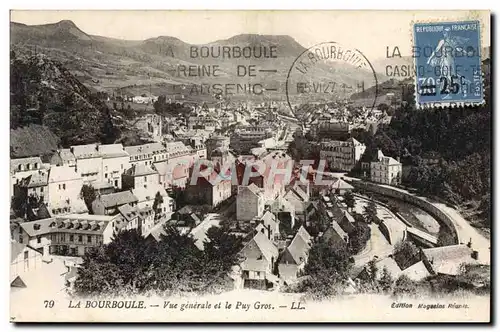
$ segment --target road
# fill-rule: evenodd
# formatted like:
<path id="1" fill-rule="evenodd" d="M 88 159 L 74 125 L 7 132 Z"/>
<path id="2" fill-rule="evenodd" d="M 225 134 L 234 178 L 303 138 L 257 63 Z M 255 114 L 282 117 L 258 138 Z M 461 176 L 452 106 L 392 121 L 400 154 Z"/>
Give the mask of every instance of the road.
<path id="1" fill-rule="evenodd" d="M 471 241 L 473 249 L 479 251 L 478 259 L 482 264 L 491 265 L 491 249 L 490 251 L 491 244 L 490 240 L 482 235 L 473 227 L 469 223 L 458 211 L 444 204 L 440 203 L 435 203 L 431 202 L 434 206 L 450 217 L 454 224 L 457 230 L 459 235 L 460 243 L 466 244 Z"/>
<path id="2" fill-rule="evenodd" d="M 371 234 L 370 240 L 368 241 L 365 249 L 360 253 L 354 256 L 355 262 L 355 266 L 362 266 L 372 259 L 376 256 L 380 258 L 388 255 L 392 253 L 394 246 L 389 243 L 376 224 L 370 224 Z M 406 229 L 406 225 L 395 216 L 394 214 L 384 207 L 377 205 L 377 216 L 382 219 L 391 218 L 395 220 L 394 222 L 401 224 L 401 228 L 397 228 L 402 232 Z M 364 208 L 368 203 L 368 201 L 359 197 L 355 197 L 355 205 L 354 210 L 359 214 L 363 214 Z M 395 234 L 390 237 L 397 237 Z"/>
<path id="3" fill-rule="evenodd" d="M 370 224 L 371 234 L 369 241 L 368 241 L 364 250 L 358 254 L 353 256 L 355 261 L 354 265 L 360 267 L 366 264 L 376 256 L 380 258 L 387 256 L 393 252 L 393 246 L 389 243 L 381 232 L 377 225 L 373 224 Z"/>
<path id="4" fill-rule="evenodd" d="M 471 226 L 467 220 L 455 209 L 445 204 L 433 201 L 425 197 L 419 196 L 409 192 L 403 189 L 385 185 L 380 185 L 380 186 L 403 192 L 407 194 L 412 195 L 428 202 L 437 208 L 451 219 L 459 235 L 459 243 L 466 244 L 471 240 L 472 249 L 478 251 L 478 261 L 483 264 L 490 265 L 491 263 L 491 241 L 478 232 L 475 228 Z M 345 177 L 348 180 L 361 181 L 358 179 Z"/>

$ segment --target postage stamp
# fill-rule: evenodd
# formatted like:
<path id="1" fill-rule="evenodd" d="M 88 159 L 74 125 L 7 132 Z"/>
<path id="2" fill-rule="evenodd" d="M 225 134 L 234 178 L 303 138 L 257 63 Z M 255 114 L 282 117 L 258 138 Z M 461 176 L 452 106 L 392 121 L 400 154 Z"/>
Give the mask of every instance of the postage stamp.
<path id="1" fill-rule="evenodd" d="M 453 22 L 416 23 L 413 27 L 413 35 L 414 39 L 413 54 L 416 68 L 415 83 L 416 87 L 415 92 L 416 103 L 418 107 L 431 107 L 469 105 L 476 105 L 484 103 L 483 81 L 481 69 L 481 48 L 480 21 L 458 21 Z"/>

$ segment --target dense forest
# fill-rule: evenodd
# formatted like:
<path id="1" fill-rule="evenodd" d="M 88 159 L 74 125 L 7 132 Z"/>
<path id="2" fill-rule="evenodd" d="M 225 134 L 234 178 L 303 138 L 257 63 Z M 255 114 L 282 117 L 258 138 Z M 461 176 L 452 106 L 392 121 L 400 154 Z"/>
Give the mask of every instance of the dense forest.
<path id="1" fill-rule="evenodd" d="M 416 109 L 410 98 L 405 106 L 397 108 L 389 126 L 379 128 L 375 135 L 364 131 L 352 133 L 356 138 L 367 145 L 364 159 L 369 161 L 376 153 L 379 148 L 387 155 L 400 158 L 405 168 L 402 179 L 404 185 L 417 189 L 423 195 L 439 197 L 453 204 L 466 206 L 483 226 L 490 227 L 491 171 L 491 135 L 492 131 L 490 95 L 490 85 L 488 80 L 485 84 L 485 104 L 481 106 L 428 109 Z"/>

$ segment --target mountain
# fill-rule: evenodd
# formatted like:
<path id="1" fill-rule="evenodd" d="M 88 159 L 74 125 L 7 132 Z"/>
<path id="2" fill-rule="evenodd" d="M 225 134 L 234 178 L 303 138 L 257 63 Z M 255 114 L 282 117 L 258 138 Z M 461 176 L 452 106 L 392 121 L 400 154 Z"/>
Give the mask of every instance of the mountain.
<path id="1" fill-rule="evenodd" d="M 15 156 L 29 155 L 31 151 L 46 152 L 58 145 L 65 147 L 75 144 L 83 144 L 99 142 L 106 143 L 112 143 L 119 137 L 118 118 L 114 119 L 113 113 L 102 101 L 95 97 L 90 89 L 78 81 L 63 65 L 42 55 L 32 56 L 27 57 L 11 52 L 10 73 L 10 80 L 11 152 Z M 46 135 L 37 136 L 36 132 L 46 132 Z M 24 139 L 21 143 L 18 138 Z M 27 141 L 24 137 L 30 137 Z"/>
<path id="2" fill-rule="evenodd" d="M 270 89 L 266 97 L 281 100 L 285 98 L 285 83 L 289 69 L 294 60 L 306 49 L 288 35 L 272 35 L 242 34 L 203 45 L 191 45 L 175 37 L 161 36 L 140 41 L 122 40 L 86 34 L 70 21 L 61 21 L 60 23 L 29 26 L 17 23 L 11 23 L 11 49 L 19 53 L 42 53 L 60 62 L 79 80 L 86 86 L 96 90 L 110 93 L 136 95 L 150 92 L 156 95 L 166 94 L 174 98 L 184 98 L 195 101 L 213 99 L 213 92 L 193 93 L 193 89 L 202 84 L 210 85 L 219 84 L 260 84 Z M 193 46 L 199 48 L 205 46 L 216 51 L 226 47 L 255 47 L 276 45 L 277 59 L 262 58 L 254 59 L 218 57 L 192 57 L 190 51 Z M 333 63 L 316 65 L 315 79 L 321 82 L 333 81 L 353 86 L 360 80 L 366 80 L 369 73 L 360 73 L 356 69 Z M 277 72 L 258 72 L 257 77 L 237 76 L 236 65 L 255 65 L 256 69 L 272 70 Z M 218 67 L 218 76 L 204 74 L 200 76 L 194 71 L 189 75 L 189 66 L 207 66 Z M 238 91 L 233 99 L 262 99 L 262 96 L 249 95 L 247 91 Z M 179 86 L 188 85 L 188 89 L 180 91 Z"/>

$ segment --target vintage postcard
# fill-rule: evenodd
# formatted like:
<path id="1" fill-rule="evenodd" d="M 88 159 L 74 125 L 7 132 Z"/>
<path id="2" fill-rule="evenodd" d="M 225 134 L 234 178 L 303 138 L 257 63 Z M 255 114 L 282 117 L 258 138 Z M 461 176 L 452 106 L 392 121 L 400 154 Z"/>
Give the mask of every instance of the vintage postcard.
<path id="1" fill-rule="evenodd" d="M 10 14 L 10 322 L 491 322 L 491 140 L 490 11 L 34 11 L 12 10 Z"/>

